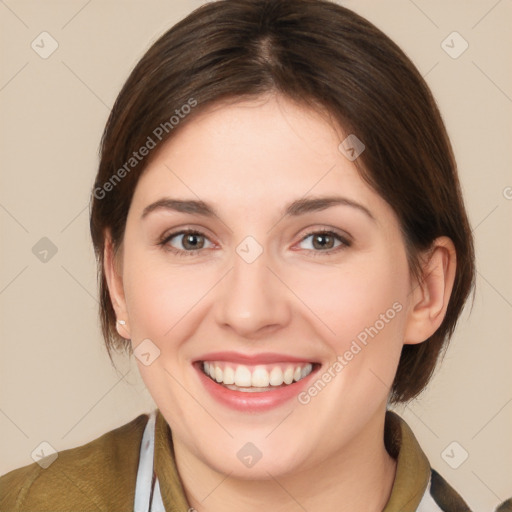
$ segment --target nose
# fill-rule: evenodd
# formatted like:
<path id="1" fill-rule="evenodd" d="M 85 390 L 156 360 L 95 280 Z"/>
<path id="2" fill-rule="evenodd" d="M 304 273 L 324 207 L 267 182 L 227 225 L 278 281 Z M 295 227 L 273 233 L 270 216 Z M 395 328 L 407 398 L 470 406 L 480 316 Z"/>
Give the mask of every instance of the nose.
<path id="1" fill-rule="evenodd" d="M 293 295 L 280 277 L 275 265 L 270 260 L 264 252 L 251 262 L 247 261 L 237 253 L 234 254 L 232 268 L 225 277 L 216 298 L 215 311 L 215 317 L 219 326 L 224 329 L 230 328 L 240 337 L 254 339 L 285 327 L 289 323 L 291 316 L 291 305 L 290 300 Z"/>

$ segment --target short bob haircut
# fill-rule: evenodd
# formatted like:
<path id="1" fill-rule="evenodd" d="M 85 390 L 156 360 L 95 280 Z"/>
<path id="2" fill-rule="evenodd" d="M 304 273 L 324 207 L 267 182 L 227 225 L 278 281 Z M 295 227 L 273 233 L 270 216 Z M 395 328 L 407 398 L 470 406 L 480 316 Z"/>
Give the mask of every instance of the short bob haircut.
<path id="1" fill-rule="evenodd" d="M 435 238 L 446 235 L 454 242 L 457 258 L 455 282 L 445 318 L 437 331 L 422 344 L 404 345 L 389 399 L 391 403 L 407 402 L 417 396 L 430 380 L 437 362 L 455 328 L 459 315 L 474 285 L 474 251 L 472 235 L 462 197 L 452 147 L 434 99 L 422 76 L 400 48 L 371 23 L 353 12 L 328 0 L 222 0 L 201 6 L 161 36 L 149 49 L 131 72 L 114 105 L 102 136 L 99 167 L 91 198 L 90 229 L 97 259 L 102 330 L 111 362 L 113 349 L 132 353 L 131 342 L 117 335 L 116 320 L 103 269 L 105 234 L 110 234 L 115 252 L 122 244 L 128 211 L 139 178 L 156 150 L 181 127 L 210 104 L 255 98 L 269 94 L 280 94 L 302 106 L 326 113 L 347 134 L 354 133 L 364 144 L 366 149 L 355 162 L 361 177 L 392 207 L 400 222 L 411 274 L 420 278 L 420 254 L 429 249 Z"/>

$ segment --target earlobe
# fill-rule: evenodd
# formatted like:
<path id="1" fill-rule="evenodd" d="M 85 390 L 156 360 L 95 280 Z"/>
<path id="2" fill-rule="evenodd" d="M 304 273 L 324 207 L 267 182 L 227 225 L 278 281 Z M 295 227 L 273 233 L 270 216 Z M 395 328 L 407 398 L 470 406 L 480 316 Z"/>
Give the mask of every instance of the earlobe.
<path id="1" fill-rule="evenodd" d="M 110 298 L 117 318 L 116 327 L 118 334 L 125 339 L 131 339 L 123 285 L 122 275 L 122 271 L 119 258 L 123 255 L 120 250 L 116 255 L 109 232 L 105 233 L 104 262 L 104 268 L 105 278 L 107 282 Z"/>
<path id="2" fill-rule="evenodd" d="M 116 329 L 119 335 L 124 338 L 126 339 L 130 339 L 131 337 L 127 324 L 125 320 L 117 320 L 116 323 Z"/>
<path id="3" fill-rule="evenodd" d="M 404 344 L 416 344 L 424 341 L 434 334 L 444 319 L 454 284 L 456 265 L 456 253 L 454 245 L 451 239 L 447 237 L 439 237 L 434 242 L 423 265 L 421 281 L 415 283 L 411 295 L 409 312 L 404 339 Z"/>

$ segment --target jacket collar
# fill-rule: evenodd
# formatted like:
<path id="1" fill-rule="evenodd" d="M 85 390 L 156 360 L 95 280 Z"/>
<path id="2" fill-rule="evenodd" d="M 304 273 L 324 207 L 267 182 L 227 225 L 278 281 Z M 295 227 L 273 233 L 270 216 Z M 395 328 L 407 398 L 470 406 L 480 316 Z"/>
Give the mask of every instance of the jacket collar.
<path id="1" fill-rule="evenodd" d="M 431 468 L 428 460 L 410 428 L 404 420 L 394 412 L 387 410 L 386 414 L 384 435 L 386 449 L 391 456 L 397 460 L 396 474 L 389 500 L 383 512 L 398 512 L 415 511 L 420 503 L 429 482 Z"/>

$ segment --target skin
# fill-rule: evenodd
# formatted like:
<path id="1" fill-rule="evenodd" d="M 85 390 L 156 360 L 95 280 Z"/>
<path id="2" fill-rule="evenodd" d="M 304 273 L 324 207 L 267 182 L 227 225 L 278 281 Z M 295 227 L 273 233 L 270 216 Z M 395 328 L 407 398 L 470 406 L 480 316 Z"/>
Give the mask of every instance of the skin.
<path id="1" fill-rule="evenodd" d="M 361 179 L 354 165 L 337 148 L 347 135 L 324 117 L 281 96 L 272 95 L 256 100 L 215 105 L 184 126 L 156 154 L 137 185 L 128 215 L 125 236 L 116 259 L 106 232 L 105 269 L 116 316 L 127 323 L 117 330 L 136 347 L 147 337 L 160 349 L 160 355 L 149 367 L 137 362 L 145 384 L 171 428 L 178 470 L 190 505 L 201 511 L 261 510 L 296 511 L 381 511 L 387 503 L 395 476 L 396 462 L 386 451 L 383 441 L 385 407 L 404 343 L 421 343 L 437 330 L 445 314 L 454 279 L 455 254 L 452 242 L 445 236 L 434 241 L 430 258 L 424 257 L 424 280 L 418 284 L 410 274 L 398 221 L 391 207 Z M 349 349 L 352 341 L 398 301 L 403 309 L 305 406 L 294 400 L 270 411 L 254 414 L 243 413 L 218 404 L 203 387 L 191 362 L 208 351 L 231 350 L 244 353 L 279 352 L 322 362 L 321 374 Z M 352 206 L 340 205 L 294 217 L 282 217 L 283 206 L 296 199 L 337 194 L 367 207 L 374 219 Z M 165 196 L 183 199 L 200 199 L 215 206 L 220 216 L 211 218 L 160 209 L 141 219 L 143 208 Z M 162 237 L 185 228 L 197 229 L 207 237 L 197 239 L 201 251 L 181 257 L 157 244 Z M 326 248 L 313 244 L 314 236 L 305 237 L 321 229 L 331 229 L 351 238 L 352 244 L 328 255 L 324 251 L 341 247 L 337 238 L 325 240 Z M 236 253 L 237 246 L 249 234 L 259 243 L 264 252 L 250 265 Z M 243 465 L 235 454 L 250 440 L 264 455 L 251 469 Z M 179 234 L 167 243 L 167 248 L 191 250 Z"/>

